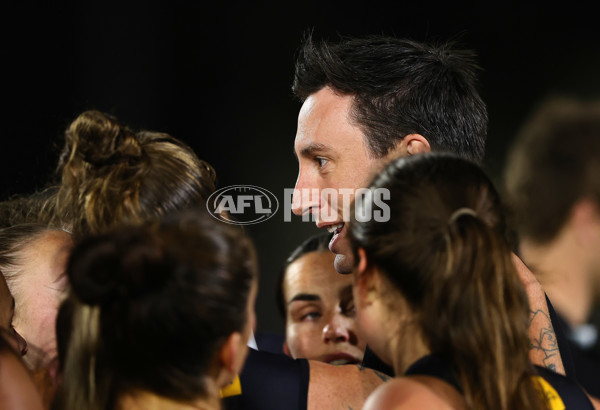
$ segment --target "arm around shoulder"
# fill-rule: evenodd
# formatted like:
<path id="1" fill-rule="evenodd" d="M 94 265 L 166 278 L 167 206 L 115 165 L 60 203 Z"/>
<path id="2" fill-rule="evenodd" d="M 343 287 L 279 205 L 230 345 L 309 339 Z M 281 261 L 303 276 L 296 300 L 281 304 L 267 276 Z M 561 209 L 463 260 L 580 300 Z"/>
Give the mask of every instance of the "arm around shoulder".
<path id="1" fill-rule="evenodd" d="M 310 377 L 308 393 L 308 410 L 336 409 L 345 410 L 352 409 L 356 410 L 361 409 L 367 397 L 379 386 L 391 378 L 374 370 L 354 365 L 343 365 L 337 366 L 309 359 Z"/>
<path id="2" fill-rule="evenodd" d="M 361 410 L 396 410 L 421 409 L 425 410 L 430 409 L 440 410 L 451 409 L 456 409 L 432 389 L 421 382 L 416 381 L 409 377 L 396 378 L 383 385 L 379 386 L 368 398 Z"/>

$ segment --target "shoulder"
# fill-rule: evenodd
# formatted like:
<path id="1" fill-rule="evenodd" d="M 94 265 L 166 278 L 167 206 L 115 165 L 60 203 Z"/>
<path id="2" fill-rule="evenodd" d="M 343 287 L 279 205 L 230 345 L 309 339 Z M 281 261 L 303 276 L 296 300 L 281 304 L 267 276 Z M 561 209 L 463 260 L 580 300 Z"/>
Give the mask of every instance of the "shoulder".
<path id="1" fill-rule="evenodd" d="M 363 410 L 396 410 L 420 408 L 421 409 L 433 409 L 440 410 L 461 409 L 465 408 L 463 401 L 458 392 L 453 392 L 446 390 L 449 388 L 453 390 L 450 386 L 446 387 L 444 382 L 431 377 L 404 377 L 396 378 L 376 388 L 366 401 Z"/>
<path id="2" fill-rule="evenodd" d="M 310 360 L 310 381 L 308 391 L 308 410 L 330 408 L 358 409 L 361 408 L 369 394 L 378 386 L 385 383 L 388 377 L 376 371 L 359 366 L 351 365 L 343 365 L 337 366 L 321 362 Z M 343 379 L 343 383 L 339 382 Z"/>
<path id="3" fill-rule="evenodd" d="M 31 374 L 27 369 L 24 363 L 14 354 L 6 351 L 0 353 L 0 408 L 4 409 L 8 408 L 13 409 L 44 409 L 42 399 L 38 391 Z"/>

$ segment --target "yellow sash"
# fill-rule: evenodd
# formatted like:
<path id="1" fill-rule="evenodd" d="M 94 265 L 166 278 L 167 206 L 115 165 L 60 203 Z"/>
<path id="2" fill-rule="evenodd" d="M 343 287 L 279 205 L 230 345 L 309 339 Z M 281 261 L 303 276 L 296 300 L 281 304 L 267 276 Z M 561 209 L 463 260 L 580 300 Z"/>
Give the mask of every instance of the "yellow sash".
<path id="1" fill-rule="evenodd" d="M 538 381 L 537 385 L 544 395 L 551 410 L 565 410 L 566 408 L 561 398 L 553 387 L 543 378 L 539 376 L 535 376 L 534 379 Z"/>
<path id="2" fill-rule="evenodd" d="M 239 377 L 240 376 L 236 376 L 232 382 L 228 385 L 220 389 L 220 397 L 223 398 L 231 396 L 240 395 L 242 394 L 241 383 Z"/>

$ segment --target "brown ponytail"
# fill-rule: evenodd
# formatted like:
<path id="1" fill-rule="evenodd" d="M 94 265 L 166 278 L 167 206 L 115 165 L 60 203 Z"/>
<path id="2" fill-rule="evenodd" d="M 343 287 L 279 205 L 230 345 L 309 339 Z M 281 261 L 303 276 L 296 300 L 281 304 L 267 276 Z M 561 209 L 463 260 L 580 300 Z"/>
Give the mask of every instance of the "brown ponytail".
<path id="1" fill-rule="evenodd" d="M 491 181 L 477 165 L 448 154 L 428 154 L 395 161 L 374 181 L 372 187 L 390 189 L 390 219 L 387 223 L 351 221 L 351 238 L 354 249 L 363 248 L 370 264 L 376 265 L 385 277 L 404 298 L 417 316 L 417 320 L 429 350 L 438 355 L 450 366 L 463 391 L 468 408 L 501 410 L 546 408 L 545 402 L 532 378 L 535 372 L 528 355 L 528 298 L 511 261 L 501 201 Z"/>
<path id="2" fill-rule="evenodd" d="M 512 263 L 506 242 L 488 225 L 473 214 L 464 213 L 449 222 L 445 236 L 446 251 L 440 255 L 431 267 L 439 273 L 429 285 L 431 290 L 423 296 L 423 305 L 427 309 L 421 309 L 420 323 L 431 349 L 452 364 L 463 391 L 468 407 L 474 409 L 540 409 L 540 395 L 533 383 L 533 369 L 526 354 L 529 343 L 527 331 L 528 325 L 528 299 Z"/>

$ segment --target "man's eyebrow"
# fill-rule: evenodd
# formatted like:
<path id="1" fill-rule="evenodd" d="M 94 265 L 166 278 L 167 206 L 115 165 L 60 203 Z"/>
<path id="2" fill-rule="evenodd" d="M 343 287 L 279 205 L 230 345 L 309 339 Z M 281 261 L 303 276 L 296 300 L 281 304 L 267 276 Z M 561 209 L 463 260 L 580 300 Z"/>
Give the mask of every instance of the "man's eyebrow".
<path id="1" fill-rule="evenodd" d="M 313 294 L 303 293 L 299 293 L 294 296 L 288 303 L 288 305 L 296 301 L 320 301 L 321 299 L 319 295 Z"/>
<path id="2" fill-rule="evenodd" d="M 326 154 L 331 151 L 331 148 L 323 144 L 319 143 L 311 143 L 304 147 L 300 151 L 300 157 L 310 158 L 316 154 Z M 295 149 L 294 153 L 297 157 Z"/>

